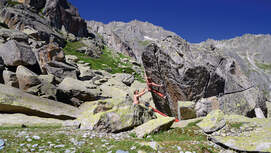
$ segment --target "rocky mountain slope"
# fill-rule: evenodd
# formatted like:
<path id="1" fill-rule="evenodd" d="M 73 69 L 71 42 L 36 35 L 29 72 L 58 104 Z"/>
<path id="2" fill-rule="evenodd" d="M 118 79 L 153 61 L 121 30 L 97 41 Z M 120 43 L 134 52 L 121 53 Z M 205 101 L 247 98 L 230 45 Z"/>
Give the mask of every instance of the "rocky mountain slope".
<path id="1" fill-rule="evenodd" d="M 245 75 L 249 77 L 252 82 L 256 85 L 262 89 L 270 102 L 270 98 L 271 92 L 270 94 L 271 78 L 271 54 L 270 50 L 271 46 L 271 35 L 257 35 L 247 34 L 240 37 L 238 37 L 228 40 L 218 41 L 212 40 L 208 40 L 199 44 L 194 44 L 195 46 L 200 47 L 211 47 L 218 50 L 220 52 L 237 60 L 245 74 Z"/>
<path id="2" fill-rule="evenodd" d="M 270 35 L 247 35 L 229 40 L 219 41 L 210 40 L 197 44 L 191 44 L 173 32 L 167 31 L 162 28 L 146 22 L 132 21 L 128 23 L 116 22 L 105 24 L 94 21 L 85 21 L 80 16 L 76 8 L 65 0 L 0 0 L 0 84 L 0 131 L 6 139 L 13 141 L 8 135 L 18 134 L 8 128 L 35 127 L 59 127 L 67 130 L 65 139 L 70 139 L 69 134 L 73 131 L 81 135 L 83 130 L 103 135 L 107 133 L 122 133 L 129 144 L 122 141 L 125 145 L 120 145 L 111 138 L 107 141 L 117 146 L 112 151 L 128 146 L 131 152 L 140 151 L 140 147 L 149 152 L 165 151 L 178 152 L 188 149 L 187 145 L 205 152 L 227 150 L 216 145 L 221 143 L 237 151 L 254 151 L 271 152 L 270 140 L 264 136 L 263 144 L 256 143 L 251 141 L 260 137 L 255 131 L 269 132 L 270 124 L 264 126 L 263 122 L 270 122 L 270 117 L 271 111 L 270 104 L 265 98 L 270 91 Z M 144 70 L 150 82 L 162 85 L 154 87 L 149 87 L 149 91 L 139 99 L 140 105 L 133 104 L 135 90 L 143 91 L 148 87 L 144 78 Z M 248 133 L 252 136 L 252 140 L 248 141 L 241 145 L 236 137 L 236 126 L 242 128 L 241 132 L 242 140 Z M 30 141 L 19 138 L 15 143 L 28 143 L 23 149 L 15 150 L 24 152 L 31 151 L 36 144 L 29 145 Z M 84 142 L 96 143 L 100 147 L 105 141 L 95 136 L 97 142 L 84 136 Z M 63 143 L 56 147 L 38 148 L 48 151 L 54 150 L 62 152 Z M 162 145 L 162 148 L 152 146 L 150 150 L 143 142 L 148 144 L 149 138 L 152 144 Z M 11 146 L 18 146 L 22 144 L 12 144 L 8 142 L 7 151 L 14 150 Z M 203 132 L 207 133 L 212 138 L 212 142 L 208 141 Z M 228 144 L 227 138 L 234 140 L 234 144 Z M 50 134 L 50 130 L 44 130 L 45 135 Z M 88 152 L 75 146 L 77 150 Z M 227 139 L 222 139 L 221 135 L 225 135 Z M 182 122 L 175 122 L 177 117 Z M 138 138 L 130 139 L 129 135 Z M 168 117 L 160 113 L 158 111 L 165 113 Z M 170 130 L 158 134 L 154 133 Z M 52 141 L 59 144 L 59 140 Z M 246 149 L 245 146 L 254 146 Z M 85 145 L 83 149 L 89 147 Z"/>
<path id="3" fill-rule="evenodd" d="M 270 53 L 271 35 L 256 35 L 248 34 L 246 35 L 228 40 L 219 41 L 213 40 L 209 40 L 196 44 L 191 44 L 191 49 L 194 50 L 216 50 L 225 56 L 229 56 L 235 59 L 240 65 L 246 76 L 257 86 L 264 91 L 266 97 L 270 100 L 271 91 L 270 87 L 271 83 L 270 75 L 271 69 Z M 112 48 L 118 52 L 121 52 L 133 57 L 141 63 L 141 56 L 144 48 L 152 42 L 157 44 L 162 47 L 161 40 L 165 39 L 169 36 L 174 37 L 179 37 L 175 33 L 165 30 L 160 27 L 147 22 L 143 22 L 135 20 L 128 23 L 118 22 L 113 22 L 106 24 L 94 21 L 88 21 L 88 27 L 92 32 L 97 33 L 103 37 L 108 45 Z M 173 44 L 162 44 L 167 48 L 173 48 Z"/>

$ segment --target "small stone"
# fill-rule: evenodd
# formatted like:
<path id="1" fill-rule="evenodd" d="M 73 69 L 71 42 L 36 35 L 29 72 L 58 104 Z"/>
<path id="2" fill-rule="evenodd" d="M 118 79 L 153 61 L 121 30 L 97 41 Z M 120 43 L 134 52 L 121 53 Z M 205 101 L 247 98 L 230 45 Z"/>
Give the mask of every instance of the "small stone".
<path id="1" fill-rule="evenodd" d="M 39 144 L 35 144 L 31 146 L 34 148 L 38 146 L 38 145 Z"/>
<path id="2" fill-rule="evenodd" d="M 40 140 L 40 137 L 38 136 L 33 136 L 32 138 L 35 140 Z"/>
<path id="3" fill-rule="evenodd" d="M 27 138 L 27 142 L 31 142 L 32 140 L 33 139 Z"/>
<path id="4" fill-rule="evenodd" d="M 62 148 L 66 146 L 62 144 L 61 145 L 57 145 L 53 147 L 55 148 Z"/>
<path id="5" fill-rule="evenodd" d="M 136 149 L 136 146 L 133 146 L 129 149 L 134 150 Z"/>
<path id="6" fill-rule="evenodd" d="M 181 151 L 183 149 L 179 146 L 177 146 L 178 151 Z"/>

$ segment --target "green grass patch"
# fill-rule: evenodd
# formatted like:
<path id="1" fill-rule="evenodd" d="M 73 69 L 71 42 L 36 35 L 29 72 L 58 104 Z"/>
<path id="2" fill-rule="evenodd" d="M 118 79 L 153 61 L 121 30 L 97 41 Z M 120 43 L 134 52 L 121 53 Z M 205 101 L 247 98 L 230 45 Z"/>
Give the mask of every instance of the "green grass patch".
<path id="1" fill-rule="evenodd" d="M 108 47 L 104 47 L 103 51 L 102 49 L 103 54 L 98 58 L 93 58 L 86 55 L 82 53 L 77 52 L 76 50 L 86 45 L 79 41 L 76 42 L 68 42 L 64 49 L 66 55 L 73 55 L 77 56 L 80 60 L 90 64 L 91 69 L 98 70 L 105 70 L 112 74 L 119 73 L 127 73 L 132 74 L 134 73 L 135 78 L 140 81 L 144 81 L 140 74 L 137 74 L 132 68 L 132 64 L 130 63 L 126 63 L 122 62 L 122 59 L 127 58 L 127 59 L 131 58 L 120 53 L 116 54 L 113 53 Z"/>
<path id="2" fill-rule="evenodd" d="M 9 29 L 8 25 L 4 23 L 0 22 L 0 26 L 4 28 Z"/>
<path id="3" fill-rule="evenodd" d="M 238 129 L 243 125 L 245 124 L 242 122 L 238 122 L 234 123 L 228 123 L 228 125 L 232 128 L 236 128 Z"/>
<path id="4" fill-rule="evenodd" d="M 7 5 L 12 7 L 16 5 L 20 5 L 21 3 L 16 1 L 8 0 L 7 3 L 9 4 Z"/>
<path id="5" fill-rule="evenodd" d="M 139 41 L 139 44 L 143 46 L 148 46 L 151 42 L 147 40 L 143 41 Z"/>
<path id="6" fill-rule="evenodd" d="M 201 121 L 198 121 L 190 123 L 184 128 L 177 128 L 171 129 L 167 131 L 165 131 L 155 134 L 151 135 L 151 137 L 148 137 L 144 139 L 148 141 L 154 140 L 157 141 L 207 141 L 207 136 L 201 133 L 197 132 L 198 131 L 201 129 L 195 125 Z"/>
<path id="7" fill-rule="evenodd" d="M 255 62 L 256 66 L 261 69 L 265 71 L 271 71 L 271 64 L 263 63 L 256 61 Z"/>

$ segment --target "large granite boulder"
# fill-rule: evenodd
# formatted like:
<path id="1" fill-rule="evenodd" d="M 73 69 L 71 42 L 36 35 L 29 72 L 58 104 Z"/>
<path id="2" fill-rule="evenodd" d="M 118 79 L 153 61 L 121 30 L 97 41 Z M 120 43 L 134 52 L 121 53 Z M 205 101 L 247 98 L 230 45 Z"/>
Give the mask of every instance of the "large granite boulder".
<path id="1" fill-rule="evenodd" d="M 22 43 L 20 43 L 14 40 L 11 40 L 5 43 L 0 46 L 0 55 L 4 61 L 4 64 L 7 66 L 20 66 L 18 65 L 32 66 L 36 64 L 37 62 L 36 58 L 34 53 L 30 47 Z"/>
<path id="2" fill-rule="evenodd" d="M 78 109 L 74 107 L 65 104 L 50 100 L 41 98 L 38 97 L 24 92 L 18 89 L 3 85 L 0 84 L 0 113 L 20 113 L 28 115 L 41 117 L 50 118 L 54 118 L 64 120 L 74 119 L 77 117 Z"/>
<path id="3" fill-rule="evenodd" d="M 78 118 L 78 120 L 81 124 L 81 129 L 87 129 L 99 131 L 104 132 L 113 132 L 113 133 L 125 131 L 130 130 L 135 127 L 140 125 L 152 119 L 156 118 L 153 112 L 149 110 L 143 106 L 139 105 L 133 105 L 131 97 L 127 95 L 122 96 L 117 98 L 95 101 L 97 102 L 91 102 L 85 103 L 80 106 L 81 114 Z"/>
<path id="4" fill-rule="evenodd" d="M 25 67 L 21 65 L 17 67 L 16 74 L 17 80 L 18 78 L 19 87 L 21 90 L 25 90 L 25 91 L 32 87 L 37 85 L 41 83 L 38 77 L 38 75 L 33 72 Z"/>
<path id="5" fill-rule="evenodd" d="M 220 54 L 212 49 L 200 50 L 192 50 L 187 42 L 179 37 L 173 36 L 169 36 L 159 42 L 159 47 L 155 44 L 150 44 L 145 50 L 142 55 L 142 59 L 145 69 L 147 77 L 151 78 L 153 82 L 164 85 L 159 88 L 154 87 L 154 88 L 168 97 L 166 99 L 162 99 L 156 94 L 152 92 L 152 95 L 157 108 L 164 113 L 169 114 L 167 115 L 177 117 L 178 108 L 177 103 L 179 101 L 197 101 L 201 98 L 206 98 L 218 95 L 219 107 L 225 114 L 232 114 L 232 113 L 249 116 L 255 116 L 254 109 L 257 107 L 261 108 L 266 115 L 266 105 L 262 94 L 257 87 L 254 86 L 243 73 L 238 64 L 234 59 Z"/>

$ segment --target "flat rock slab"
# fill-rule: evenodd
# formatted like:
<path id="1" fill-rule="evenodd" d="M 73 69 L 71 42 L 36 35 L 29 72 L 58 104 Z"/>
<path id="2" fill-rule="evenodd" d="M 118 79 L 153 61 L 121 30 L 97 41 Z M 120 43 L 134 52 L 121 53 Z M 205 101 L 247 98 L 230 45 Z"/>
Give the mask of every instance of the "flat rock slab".
<path id="1" fill-rule="evenodd" d="M 218 144 L 223 144 L 223 145 L 228 147 L 239 151 L 260 152 L 271 152 L 271 121 L 270 119 L 248 118 L 242 116 L 236 115 L 228 115 L 230 116 L 225 116 L 225 121 L 226 119 L 227 124 L 224 128 L 219 131 L 214 133 L 210 136 L 212 141 Z"/>
<path id="2" fill-rule="evenodd" d="M 135 133 L 138 138 L 142 138 L 147 135 L 153 133 L 160 131 L 167 130 L 170 128 L 175 120 L 175 118 L 173 117 L 159 117 L 159 118 L 151 120 L 134 129 L 132 132 Z"/>
<path id="3" fill-rule="evenodd" d="M 0 84 L 0 112 L 5 113 L 20 113 L 35 116 L 50 118 L 53 118 L 65 120 L 73 119 L 77 118 L 78 108 L 62 103 L 56 101 L 40 98 L 36 96 L 29 94 L 26 93 L 18 89 Z"/>
<path id="4" fill-rule="evenodd" d="M 34 116 L 30 116 L 23 114 L 0 114 L 0 127 L 22 127 L 75 127 L 75 128 L 79 126 L 79 123 L 73 120 L 69 120 L 65 121 L 51 118 L 42 118 Z"/>
<path id="5" fill-rule="evenodd" d="M 203 120 L 203 117 L 201 117 L 199 118 L 192 119 L 186 120 L 181 120 L 178 122 L 174 122 L 171 127 L 172 128 L 182 128 L 186 127 L 189 123 L 199 122 L 199 121 Z"/>
<path id="6" fill-rule="evenodd" d="M 206 133 L 211 133 L 216 131 L 219 130 L 224 127 L 226 123 L 224 117 L 224 113 L 220 110 L 215 110 L 211 112 L 199 123 L 196 125 L 198 126 Z"/>

